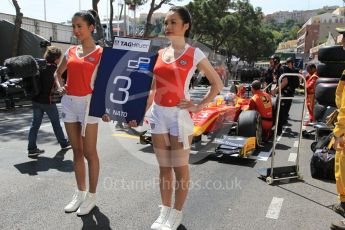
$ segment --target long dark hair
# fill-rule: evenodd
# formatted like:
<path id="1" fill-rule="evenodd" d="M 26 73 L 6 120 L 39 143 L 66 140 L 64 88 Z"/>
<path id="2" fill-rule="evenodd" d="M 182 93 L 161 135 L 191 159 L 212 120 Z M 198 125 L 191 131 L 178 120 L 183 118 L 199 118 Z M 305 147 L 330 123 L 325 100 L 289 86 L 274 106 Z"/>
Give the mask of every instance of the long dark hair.
<path id="1" fill-rule="evenodd" d="M 89 26 L 91 25 L 95 26 L 96 22 L 95 18 L 97 17 L 97 12 L 94 10 L 86 10 L 88 11 L 83 10 L 83 11 L 76 12 L 73 16 L 73 18 L 76 17 L 80 17 L 85 21 L 86 21 Z"/>
<path id="2" fill-rule="evenodd" d="M 186 31 L 184 35 L 184 37 L 189 37 L 192 25 L 192 21 L 191 16 L 187 8 L 182 6 L 174 6 L 170 8 L 169 11 L 176 12 L 179 14 L 184 24 L 189 24 L 189 28 Z"/>

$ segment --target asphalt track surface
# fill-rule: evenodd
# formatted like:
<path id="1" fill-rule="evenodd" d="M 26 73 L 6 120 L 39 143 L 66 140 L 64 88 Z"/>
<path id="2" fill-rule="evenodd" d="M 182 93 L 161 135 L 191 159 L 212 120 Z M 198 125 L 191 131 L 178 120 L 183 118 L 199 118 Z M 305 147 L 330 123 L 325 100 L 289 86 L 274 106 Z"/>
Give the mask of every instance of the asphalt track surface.
<path id="1" fill-rule="evenodd" d="M 1 112 L 0 121 L 0 175 L 0 200 L 1 204 L 0 215 L 0 229 L 148 229 L 159 213 L 160 196 L 158 186 L 158 167 L 151 147 L 139 144 L 139 139 L 124 129 L 115 129 L 114 124 L 100 123 L 99 129 L 98 146 L 101 168 L 97 196 L 97 207 L 87 216 L 77 217 L 75 213 L 65 214 L 63 208 L 71 199 L 75 186 L 72 157 L 72 150 L 60 151 L 48 119 L 44 118 L 38 139 L 38 147 L 47 151 L 37 159 L 27 158 L 27 138 L 31 117 L 31 107 L 21 107 L 11 112 Z M 249 159 L 242 159 L 231 157 L 219 157 L 214 154 L 214 145 L 207 144 L 208 138 L 204 137 L 204 146 L 199 152 L 193 151 L 190 158 L 191 188 L 184 209 L 183 225 L 178 229 L 198 230 L 203 229 L 274 229 L 278 230 L 315 229 L 319 230 L 328 229 L 331 221 L 342 218 L 328 207 L 338 201 L 334 182 L 311 179 L 309 164 L 312 153 L 310 149 L 311 140 L 303 139 L 301 143 L 300 168 L 304 180 L 288 180 L 277 182 L 271 185 L 260 179 L 256 169 L 270 166 L 269 143 L 261 152 L 257 152 Z M 277 144 L 276 166 L 293 165 L 296 151 L 298 130 L 302 104 L 294 101 L 290 114 L 289 125 Z M 206 88 L 197 88 L 191 92 L 193 98 L 197 98 L 206 93 Z"/>

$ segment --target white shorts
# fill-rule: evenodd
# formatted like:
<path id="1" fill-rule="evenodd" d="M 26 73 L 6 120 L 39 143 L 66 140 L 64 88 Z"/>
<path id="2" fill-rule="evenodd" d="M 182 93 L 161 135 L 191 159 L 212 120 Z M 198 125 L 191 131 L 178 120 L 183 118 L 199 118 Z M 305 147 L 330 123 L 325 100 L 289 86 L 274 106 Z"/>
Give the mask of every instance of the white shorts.
<path id="1" fill-rule="evenodd" d="M 183 128 L 188 128 L 184 135 L 192 135 L 194 126 L 193 121 L 189 113 L 187 112 L 184 114 L 183 119 L 185 121 L 181 121 L 181 116 L 179 119 L 179 112 L 182 110 L 177 107 L 166 107 L 160 106 L 154 103 L 153 103 L 149 120 L 150 125 L 152 134 L 169 134 L 173 136 L 179 136 L 179 123 L 182 124 Z"/>
<path id="2" fill-rule="evenodd" d="M 85 118 L 87 118 L 86 121 L 87 124 L 94 124 L 99 122 L 100 118 L 91 116 L 88 116 L 89 98 L 91 97 L 87 96 L 78 96 L 64 95 L 61 100 L 61 108 L 62 112 L 61 117 L 62 115 L 62 121 L 68 123 L 80 122 L 84 127 L 85 123 Z"/>

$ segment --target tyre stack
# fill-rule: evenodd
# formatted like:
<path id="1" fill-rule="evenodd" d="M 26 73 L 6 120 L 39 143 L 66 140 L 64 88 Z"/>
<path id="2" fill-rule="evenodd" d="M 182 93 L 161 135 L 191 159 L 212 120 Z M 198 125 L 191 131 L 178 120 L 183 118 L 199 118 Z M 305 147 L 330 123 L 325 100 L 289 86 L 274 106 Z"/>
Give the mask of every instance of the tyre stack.
<path id="1" fill-rule="evenodd" d="M 319 49 L 318 58 L 321 63 L 317 67 L 317 73 L 319 78 L 316 84 L 316 89 L 315 93 L 316 103 L 314 109 L 314 116 L 316 121 L 323 122 L 328 115 L 336 109 L 335 98 L 335 94 L 338 83 L 340 78 L 342 74 L 345 69 L 345 52 L 342 46 L 326 46 Z"/>

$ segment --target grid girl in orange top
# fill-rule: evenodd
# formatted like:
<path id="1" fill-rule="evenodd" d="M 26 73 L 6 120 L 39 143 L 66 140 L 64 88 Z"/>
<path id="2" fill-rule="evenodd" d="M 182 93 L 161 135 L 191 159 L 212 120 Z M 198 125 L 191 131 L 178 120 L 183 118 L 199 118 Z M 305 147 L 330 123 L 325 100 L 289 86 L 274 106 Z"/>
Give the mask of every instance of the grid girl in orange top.
<path id="1" fill-rule="evenodd" d="M 188 164 L 193 130 L 193 123 L 190 113 L 197 112 L 213 100 L 223 87 L 222 83 L 218 75 L 208 60 L 200 49 L 192 47 L 186 43 L 186 37 L 188 37 L 191 29 L 191 17 L 188 11 L 185 7 L 175 6 L 170 9 L 165 18 L 164 23 L 165 34 L 171 43 L 168 47 L 159 51 L 158 57 L 154 69 L 154 78 L 148 102 L 148 107 L 152 105 L 150 123 L 154 150 L 159 164 L 160 174 L 159 173 L 162 204 L 162 208 L 159 216 L 156 221 L 152 224 L 151 229 L 177 229 L 182 220 L 182 208 L 186 198 L 189 188 L 189 168 Z M 211 85 L 210 91 L 208 93 L 199 104 L 194 104 L 191 100 L 188 92 L 189 84 L 193 74 L 196 69 L 204 72 Z M 175 200 L 172 205 L 172 197 L 175 189 Z M 136 126 L 135 121 L 129 123 L 130 126 Z M 176 179 L 176 183 L 173 182 L 174 174 Z"/>
<path id="2" fill-rule="evenodd" d="M 62 110 L 62 120 L 64 121 L 66 130 L 73 149 L 73 154 L 74 168 L 77 185 L 77 189 L 71 201 L 65 208 L 65 212 L 73 212 L 77 211 L 77 215 L 86 215 L 96 206 L 96 189 L 98 181 L 99 171 L 99 161 L 96 147 L 99 118 L 88 116 L 89 104 L 93 89 L 93 83 L 96 75 L 102 52 L 102 48 L 96 45 L 93 39 L 92 33 L 95 27 L 95 17 L 97 13 L 92 11 L 82 11 L 75 13 L 72 19 L 73 33 L 82 45 L 74 46 L 69 48 L 57 69 L 55 76 L 56 82 L 59 87 L 59 91 L 64 95 L 61 100 Z M 84 158 L 88 161 L 89 183 L 89 191 L 86 193 L 86 172 Z M 61 75 L 67 68 L 67 80 L 66 85 L 62 86 Z"/>

